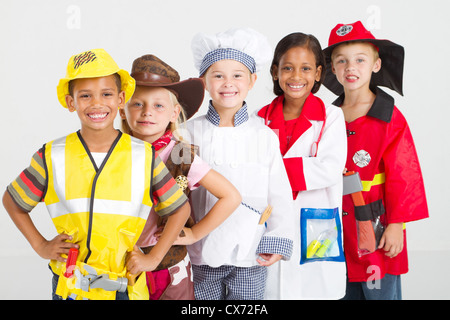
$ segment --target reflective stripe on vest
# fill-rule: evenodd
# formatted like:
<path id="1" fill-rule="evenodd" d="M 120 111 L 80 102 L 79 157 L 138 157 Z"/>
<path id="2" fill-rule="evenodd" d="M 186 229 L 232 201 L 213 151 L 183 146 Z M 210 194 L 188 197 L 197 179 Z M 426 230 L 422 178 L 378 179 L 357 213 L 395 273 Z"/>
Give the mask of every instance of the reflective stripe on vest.
<path id="1" fill-rule="evenodd" d="M 151 145 L 128 135 L 120 133 L 107 154 L 101 166 L 97 167 L 80 134 L 74 133 L 49 143 L 45 147 L 45 159 L 48 182 L 44 200 L 58 233 L 66 233 L 73 237 L 73 241 L 80 245 L 79 259 L 94 267 L 121 274 L 124 270 L 124 257 L 127 251 L 132 250 L 144 226 L 152 205 L 151 191 L 151 183 L 154 158 L 154 153 Z M 55 273 L 59 274 L 58 264 L 54 260 L 50 264 Z"/>

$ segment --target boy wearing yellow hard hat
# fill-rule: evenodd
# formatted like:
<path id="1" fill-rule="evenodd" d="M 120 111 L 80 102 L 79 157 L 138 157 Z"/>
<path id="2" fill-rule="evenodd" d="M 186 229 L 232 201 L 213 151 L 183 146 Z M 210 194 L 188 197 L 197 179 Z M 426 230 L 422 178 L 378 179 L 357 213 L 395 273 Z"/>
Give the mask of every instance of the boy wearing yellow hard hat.
<path id="1" fill-rule="evenodd" d="M 187 220 L 190 210 L 187 199 L 155 152 L 151 145 L 114 129 L 114 123 L 119 107 L 123 107 L 134 92 L 135 80 L 124 70 L 120 69 L 108 53 L 102 49 L 94 49 L 72 56 L 68 63 L 66 77 L 61 79 L 57 87 L 58 101 L 71 112 L 76 112 L 81 122 L 81 130 L 45 144 L 33 156 L 30 165 L 8 186 L 3 198 L 3 203 L 13 221 L 39 255 L 45 259 L 50 259 L 50 267 L 53 273 L 53 298 L 90 299 L 126 299 L 147 298 L 146 277 L 139 277 L 134 285 L 127 279 L 126 252 L 137 250 L 134 246 L 144 226 L 151 208 L 155 203 L 155 210 L 159 215 L 170 217 L 156 251 L 152 250 L 154 258 L 151 263 L 156 267 L 176 238 Z M 58 234 L 54 239 L 48 240 L 38 231 L 30 218 L 29 213 L 41 200 L 45 203 Z"/>

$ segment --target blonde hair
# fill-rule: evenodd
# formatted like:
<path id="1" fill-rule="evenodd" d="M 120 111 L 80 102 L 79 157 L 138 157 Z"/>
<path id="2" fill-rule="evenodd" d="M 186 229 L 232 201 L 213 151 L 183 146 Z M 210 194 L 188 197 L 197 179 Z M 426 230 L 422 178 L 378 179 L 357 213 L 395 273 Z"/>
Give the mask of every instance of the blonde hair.
<path id="1" fill-rule="evenodd" d="M 176 139 L 180 141 L 183 141 L 183 137 L 179 134 L 181 130 L 180 129 L 182 125 L 186 122 L 186 115 L 182 105 L 181 104 L 178 100 L 176 93 L 168 89 L 164 88 L 168 91 L 170 99 L 173 104 L 174 107 L 178 105 L 180 106 L 180 112 L 178 117 L 176 121 L 174 122 L 170 122 L 167 126 L 166 131 L 169 130 L 171 131 Z M 126 119 L 122 119 L 121 121 L 122 131 L 127 134 L 133 136 L 133 133 Z"/>

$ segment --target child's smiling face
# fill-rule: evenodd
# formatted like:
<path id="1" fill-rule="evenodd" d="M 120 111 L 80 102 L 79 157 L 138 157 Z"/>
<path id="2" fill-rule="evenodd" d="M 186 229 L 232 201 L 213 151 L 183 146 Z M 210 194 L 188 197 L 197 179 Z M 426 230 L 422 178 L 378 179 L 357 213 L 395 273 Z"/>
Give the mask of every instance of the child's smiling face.
<path id="1" fill-rule="evenodd" d="M 220 60 L 211 65 L 204 76 L 205 86 L 210 95 L 213 102 L 213 105 L 219 113 L 223 109 L 232 109 L 236 111 L 240 109 L 249 91 L 253 86 L 256 80 L 256 74 L 251 74 L 248 68 L 243 64 L 235 60 Z"/>
<path id="2" fill-rule="evenodd" d="M 126 119 L 132 131 L 134 136 L 142 140 L 152 143 L 163 135 L 166 131 L 169 123 L 177 121 L 181 108 L 179 104 L 174 104 L 174 99 L 172 99 L 170 91 L 162 87 L 155 87 L 137 86 L 135 91 L 132 97 L 126 106 L 119 111 L 122 119 Z"/>
<path id="3" fill-rule="evenodd" d="M 76 79 L 73 88 L 73 95 L 66 95 L 66 101 L 69 111 L 73 112 L 76 111 L 81 123 L 81 130 L 93 130 L 95 131 L 114 128 L 114 120 L 120 107 L 124 105 L 125 97 L 125 92 L 118 89 L 114 75 L 104 77 Z"/>
<path id="4" fill-rule="evenodd" d="M 277 80 L 281 89 L 283 90 L 286 100 L 296 100 L 305 101 L 314 86 L 315 81 L 320 81 L 322 66 L 316 67 L 316 61 L 314 53 L 308 48 L 300 46 L 289 48 L 281 58 L 277 67 L 274 68 L 272 77 Z"/>

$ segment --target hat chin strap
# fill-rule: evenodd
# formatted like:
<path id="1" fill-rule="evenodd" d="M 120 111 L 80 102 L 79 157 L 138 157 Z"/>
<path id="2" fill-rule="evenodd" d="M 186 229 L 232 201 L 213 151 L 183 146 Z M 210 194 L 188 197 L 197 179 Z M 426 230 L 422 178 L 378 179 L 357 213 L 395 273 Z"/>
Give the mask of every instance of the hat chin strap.
<path id="1" fill-rule="evenodd" d="M 138 82 L 145 82 L 149 84 L 156 84 L 154 85 L 163 84 L 168 84 L 172 83 L 171 79 L 167 77 L 157 74 L 146 72 L 135 72 L 130 75 Z"/>

